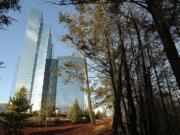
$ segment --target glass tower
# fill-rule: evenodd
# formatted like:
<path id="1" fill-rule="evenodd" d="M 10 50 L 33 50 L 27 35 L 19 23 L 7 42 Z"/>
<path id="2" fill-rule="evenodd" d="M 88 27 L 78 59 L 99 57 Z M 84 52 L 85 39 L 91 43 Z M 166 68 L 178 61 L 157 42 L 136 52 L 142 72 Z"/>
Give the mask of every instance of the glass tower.
<path id="1" fill-rule="evenodd" d="M 49 46 L 51 41 L 50 30 L 49 26 L 44 24 L 43 21 L 43 16 L 40 10 L 32 9 L 29 16 L 28 21 L 27 27 L 25 35 L 25 38 L 23 46 L 22 52 L 18 61 L 14 83 L 14 85 L 12 91 L 11 96 L 13 96 L 17 90 L 23 86 L 27 88 L 29 93 L 29 97 L 31 101 L 32 106 L 32 110 L 39 110 L 41 107 L 41 103 L 43 88 L 44 73 L 45 71 L 46 58 L 50 55 L 48 51 Z"/>
<path id="2" fill-rule="evenodd" d="M 57 74 L 56 76 L 55 71 L 57 68 L 58 60 L 56 59 L 47 59 L 46 62 L 45 72 L 44 79 L 43 91 L 42 98 L 42 108 L 44 105 L 44 103 L 48 102 L 46 101 L 50 102 L 50 103 L 54 108 L 55 106 L 56 92 L 57 78 Z"/>
<path id="3" fill-rule="evenodd" d="M 70 109 L 75 100 L 77 99 L 81 109 L 84 109 L 84 93 L 80 90 L 83 88 L 84 84 L 79 78 L 80 78 L 84 76 L 84 70 L 82 66 L 83 62 L 83 59 L 79 57 L 74 57 L 69 56 L 65 57 L 59 57 L 58 60 L 58 67 L 60 70 L 60 75 L 57 76 L 56 96 L 56 100 L 55 105 L 61 112 L 68 112 Z M 69 74 L 65 67 L 66 63 L 68 63 L 71 62 L 75 64 L 75 65 L 79 65 L 81 66 L 80 70 L 76 71 L 74 69 L 74 71 L 70 69 L 70 72 L 72 73 Z M 69 78 L 71 75 L 71 79 Z M 74 73 L 77 72 L 79 73 Z"/>

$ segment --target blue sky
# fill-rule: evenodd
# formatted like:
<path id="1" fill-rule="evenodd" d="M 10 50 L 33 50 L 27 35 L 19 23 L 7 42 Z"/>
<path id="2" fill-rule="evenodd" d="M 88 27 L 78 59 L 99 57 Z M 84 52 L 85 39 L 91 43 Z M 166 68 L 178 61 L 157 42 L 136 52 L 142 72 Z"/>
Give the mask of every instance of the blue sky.
<path id="1" fill-rule="evenodd" d="M 18 21 L 17 22 L 13 22 L 13 24 L 8 27 L 7 30 L 0 30 L 0 61 L 2 61 L 6 63 L 3 65 L 7 67 L 2 69 L 0 69 L 0 103 L 3 103 L 8 101 L 15 73 L 17 60 L 20 55 L 24 40 L 24 35 L 25 33 L 28 16 L 29 13 L 32 8 L 35 8 L 40 10 L 43 12 L 44 22 L 49 25 L 51 26 L 52 33 L 53 39 L 53 43 L 55 46 L 55 57 L 60 56 L 64 56 L 71 55 L 73 51 L 68 45 L 66 45 L 60 41 L 60 36 L 64 34 L 66 31 L 65 27 L 61 24 L 59 24 L 58 17 L 59 12 L 74 12 L 74 9 L 70 6 L 58 6 L 46 4 L 41 0 L 23 0 L 21 12 L 12 12 L 8 14 L 11 16 Z"/>

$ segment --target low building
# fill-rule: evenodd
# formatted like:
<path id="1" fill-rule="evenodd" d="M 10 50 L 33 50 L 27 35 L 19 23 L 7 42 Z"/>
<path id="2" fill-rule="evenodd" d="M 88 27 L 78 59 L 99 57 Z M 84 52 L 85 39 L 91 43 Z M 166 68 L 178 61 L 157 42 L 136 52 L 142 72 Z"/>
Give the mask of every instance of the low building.
<path id="1" fill-rule="evenodd" d="M 84 109 L 84 94 L 82 91 L 83 86 L 84 88 L 84 84 L 82 79 L 84 75 L 83 63 L 83 59 L 80 57 L 75 57 L 70 56 L 66 57 L 59 57 L 58 60 L 58 67 L 60 70 L 60 74 L 57 78 L 56 97 L 56 108 L 57 108 L 62 112 L 68 112 L 75 101 L 76 100 L 77 100 L 81 109 Z"/>
<path id="2" fill-rule="evenodd" d="M 64 113 L 68 112 L 75 101 L 76 100 L 77 100 L 81 109 L 84 109 L 84 92 L 82 92 L 82 88 L 84 87 L 84 79 L 83 81 L 84 75 L 83 60 L 81 57 L 63 56 L 62 56 L 57 59 L 47 59 L 45 73 L 43 91 L 42 102 L 42 106 L 43 108 L 43 103 L 48 100 L 54 108 L 58 109 L 59 113 Z M 69 67 L 66 65 L 70 64 Z"/>

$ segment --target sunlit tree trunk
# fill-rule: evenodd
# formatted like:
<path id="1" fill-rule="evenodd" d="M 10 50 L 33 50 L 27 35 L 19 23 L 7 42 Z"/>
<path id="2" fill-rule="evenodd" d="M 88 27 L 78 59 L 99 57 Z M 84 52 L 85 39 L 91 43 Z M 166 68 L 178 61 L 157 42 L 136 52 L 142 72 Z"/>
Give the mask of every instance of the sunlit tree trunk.
<path id="1" fill-rule="evenodd" d="M 91 96 L 91 92 L 89 84 L 89 80 L 88 73 L 87 62 L 85 54 L 84 56 L 84 61 L 85 75 L 85 79 L 87 90 L 88 105 L 88 110 L 91 124 L 95 125 L 93 124 L 95 124 L 94 115 L 92 107 Z"/>

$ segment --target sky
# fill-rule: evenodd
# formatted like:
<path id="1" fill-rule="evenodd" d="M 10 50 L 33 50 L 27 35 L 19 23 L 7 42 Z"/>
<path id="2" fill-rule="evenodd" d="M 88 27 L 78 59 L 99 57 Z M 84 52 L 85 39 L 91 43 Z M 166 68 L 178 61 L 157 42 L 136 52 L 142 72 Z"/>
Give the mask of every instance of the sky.
<path id="1" fill-rule="evenodd" d="M 10 93 L 12 86 L 13 81 L 15 74 L 16 66 L 18 58 L 20 55 L 22 48 L 24 40 L 27 22 L 29 13 L 32 8 L 40 9 L 43 13 L 44 23 L 49 25 L 50 26 L 51 26 L 52 35 L 54 47 L 54 57 L 61 56 L 66 56 L 71 55 L 75 52 L 76 53 L 74 49 L 72 49 L 67 45 L 60 41 L 60 37 L 67 32 L 67 30 L 63 24 L 59 24 L 58 18 L 59 12 L 67 12 L 71 13 L 75 12 L 75 9 L 71 6 L 59 6 L 48 4 L 43 2 L 43 0 L 23 0 L 22 3 L 22 7 L 20 12 L 10 12 L 9 15 L 15 19 L 17 20 L 5 30 L 0 30 L 0 61 L 3 61 L 6 68 L 0 68 L 0 103 L 4 103 L 8 102 Z"/>

